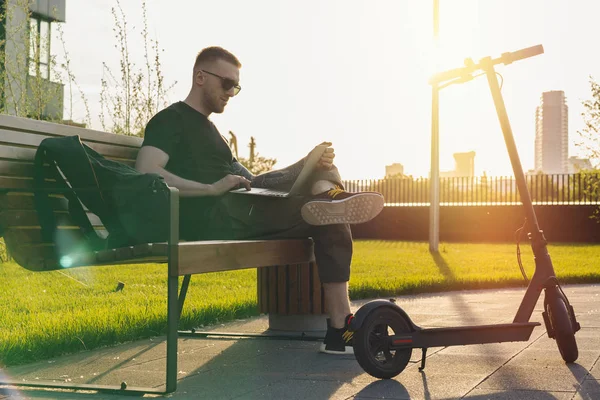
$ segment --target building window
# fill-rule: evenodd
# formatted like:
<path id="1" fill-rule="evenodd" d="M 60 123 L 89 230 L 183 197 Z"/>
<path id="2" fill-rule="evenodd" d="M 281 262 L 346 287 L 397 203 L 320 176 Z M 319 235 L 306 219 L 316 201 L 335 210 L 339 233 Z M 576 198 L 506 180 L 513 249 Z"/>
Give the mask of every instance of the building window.
<path id="1" fill-rule="evenodd" d="M 31 16 L 30 21 L 29 60 L 28 58 L 29 70 L 29 74 L 33 76 L 38 76 L 44 79 L 49 79 L 50 75 L 50 59 L 51 33 L 50 22 L 35 16 Z"/>

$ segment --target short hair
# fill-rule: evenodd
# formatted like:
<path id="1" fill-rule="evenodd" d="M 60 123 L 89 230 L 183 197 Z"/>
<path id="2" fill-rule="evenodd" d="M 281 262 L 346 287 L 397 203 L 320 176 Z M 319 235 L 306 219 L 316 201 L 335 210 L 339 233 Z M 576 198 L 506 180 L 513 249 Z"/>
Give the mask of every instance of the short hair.
<path id="1" fill-rule="evenodd" d="M 242 65 L 235 55 L 221 47 L 216 46 L 212 46 L 203 49 L 199 52 L 196 58 L 194 66 L 194 70 L 199 68 L 200 64 L 213 62 L 218 60 L 222 60 L 230 63 L 234 65 L 238 68 L 241 68 Z"/>

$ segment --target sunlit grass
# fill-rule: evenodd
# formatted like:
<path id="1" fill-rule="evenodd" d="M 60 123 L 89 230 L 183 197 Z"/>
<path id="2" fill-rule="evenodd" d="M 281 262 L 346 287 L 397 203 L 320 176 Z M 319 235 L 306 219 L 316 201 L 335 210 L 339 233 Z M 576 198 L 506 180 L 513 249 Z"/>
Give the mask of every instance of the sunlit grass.
<path id="1" fill-rule="evenodd" d="M 419 242 L 377 241 L 359 241 L 355 245 L 351 283 L 351 298 L 364 298 L 397 294 L 416 293 L 446 290 L 475 289 L 525 285 L 516 257 L 516 244 L 440 244 L 439 254 L 434 256 L 430 253 L 428 244 Z M 550 245 L 549 250 L 555 271 L 561 282 L 568 283 L 600 282 L 600 245 L 567 244 L 569 245 Z M 528 245 L 521 245 L 522 260 L 527 276 L 531 278 L 534 268 L 534 261 L 531 249 Z"/>
<path id="2" fill-rule="evenodd" d="M 56 272 L 32 273 L 13 263 L 0 264 L 0 279 L 2 286 L 0 293 L 0 365 L 11 365 L 49 358 L 65 353 L 88 349 L 165 333 L 166 321 L 167 278 L 165 265 L 141 265 L 81 268 Z M 434 257 L 428 252 L 428 243 L 385 241 L 356 241 L 350 286 L 352 299 L 434 291 L 523 285 L 523 280 L 517 264 L 514 244 L 441 244 L 439 256 Z M 180 328 L 190 328 L 257 314 L 256 299 L 256 270 L 245 270 L 192 276 Z M 600 245 L 554 245 L 549 248 L 556 271 L 562 282 L 600 282 Z M 533 258 L 529 247 L 523 247 L 523 262 L 530 277 L 533 270 Z M 118 282 L 125 282 L 124 290 L 115 291 Z"/>

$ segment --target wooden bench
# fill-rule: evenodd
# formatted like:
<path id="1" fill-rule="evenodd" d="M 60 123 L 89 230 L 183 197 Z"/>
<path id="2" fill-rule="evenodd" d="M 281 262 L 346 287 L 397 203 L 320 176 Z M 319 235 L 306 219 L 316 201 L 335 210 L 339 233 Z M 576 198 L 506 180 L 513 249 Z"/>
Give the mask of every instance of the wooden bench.
<path id="1" fill-rule="evenodd" d="M 170 188 L 170 232 L 168 243 L 152 243 L 108 250 L 69 254 L 67 263 L 70 268 L 88 266 L 152 263 L 164 263 L 168 265 L 168 321 L 165 390 L 124 388 L 117 386 L 69 386 L 58 384 L 28 384 L 21 382 L 0 382 L 0 385 L 54 387 L 106 391 L 120 391 L 150 393 L 170 393 L 177 389 L 177 350 L 178 324 L 190 279 L 192 274 L 260 267 L 270 267 L 259 279 L 259 299 L 262 311 L 276 311 L 292 308 L 299 314 L 310 312 L 322 313 L 321 290 L 313 263 L 303 271 L 297 265 L 313 261 L 313 247 L 311 239 L 255 241 L 219 241 L 179 242 L 179 204 L 178 189 Z M 82 141 L 106 157 L 128 164 L 133 166 L 142 138 L 122 136 L 92 130 L 2 115 L 0 119 L 0 232 L 11 255 L 17 263 L 31 271 L 48 271 L 62 268 L 61 260 L 57 260 L 52 247 L 56 244 L 43 242 L 33 199 L 33 160 L 38 144 L 47 137 L 80 135 Z M 65 198 L 58 195 L 54 199 L 54 208 L 60 231 L 77 236 L 78 230 L 70 219 Z M 289 294 L 290 281 L 309 292 L 318 294 L 316 303 L 309 307 L 292 304 L 302 295 L 292 288 Z M 88 212 L 95 229 L 101 232 L 105 231 L 99 218 Z M 179 279 L 184 276 L 181 290 L 178 294 Z"/>

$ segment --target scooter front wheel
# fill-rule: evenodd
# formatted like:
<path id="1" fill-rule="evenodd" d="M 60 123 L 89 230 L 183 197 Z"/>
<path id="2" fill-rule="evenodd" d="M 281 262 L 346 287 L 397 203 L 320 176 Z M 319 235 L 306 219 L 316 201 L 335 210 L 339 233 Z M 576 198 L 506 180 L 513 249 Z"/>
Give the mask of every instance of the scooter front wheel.
<path id="1" fill-rule="evenodd" d="M 372 311 L 367 317 L 360 328 L 354 333 L 353 344 L 355 356 L 360 366 L 369 374 L 374 377 L 382 379 L 389 379 L 395 377 L 404 370 L 410 360 L 412 353 L 412 348 L 408 348 L 399 350 L 390 349 L 389 336 L 405 334 L 411 332 L 410 326 L 406 320 L 401 315 L 390 308 L 386 307 L 379 307 Z"/>
<path id="2" fill-rule="evenodd" d="M 564 361 L 568 363 L 574 362 L 578 357 L 578 349 L 575 337 L 575 330 L 572 324 L 572 320 L 566 303 L 562 296 L 556 296 L 547 303 L 546 310 L 549 320 L 552 326 L 554 336 L 560 353 Z"/>

